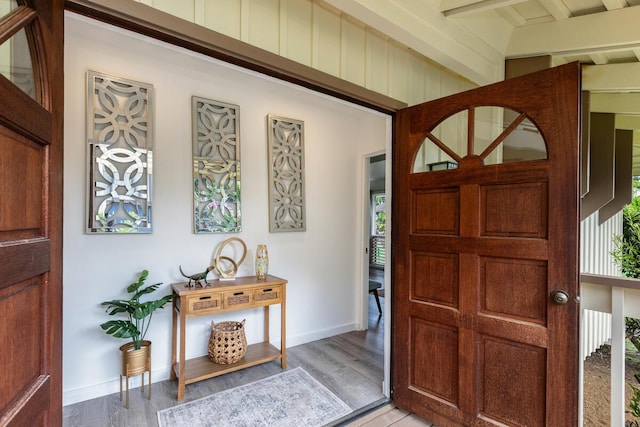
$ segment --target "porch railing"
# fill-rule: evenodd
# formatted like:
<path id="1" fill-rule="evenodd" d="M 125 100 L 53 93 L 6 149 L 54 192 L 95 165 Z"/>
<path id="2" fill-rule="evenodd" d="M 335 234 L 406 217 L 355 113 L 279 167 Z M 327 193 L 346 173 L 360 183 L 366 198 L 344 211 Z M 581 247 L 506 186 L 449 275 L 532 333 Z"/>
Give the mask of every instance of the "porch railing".
<path id="1" fill-rule="evenodd" d="M 599 347 L 607 341 L 611 341 L 611 412 L 610 417 L 612 426 L 624 426 L 626 406 L 625 393 L 626 386 L 625 373 L 625 359 L 626 355 L 625 334 L 625 317 L 640 318 L 640 280 L 626 278 L 582 273 L 581 278 L 581 355 L 583 360 Z M 583 402 L 583 364 L 581 364 L 580 377 L 580 397 Z M 583 417 L 582 406 L 580 405 L 580 421 Z"/>
<path id="2" fill-rule="evenodd" d="M 386 257 L 385 236 L 372 236 L 370 242 L 370 266 L 382 267 L 385 265 Z"/>

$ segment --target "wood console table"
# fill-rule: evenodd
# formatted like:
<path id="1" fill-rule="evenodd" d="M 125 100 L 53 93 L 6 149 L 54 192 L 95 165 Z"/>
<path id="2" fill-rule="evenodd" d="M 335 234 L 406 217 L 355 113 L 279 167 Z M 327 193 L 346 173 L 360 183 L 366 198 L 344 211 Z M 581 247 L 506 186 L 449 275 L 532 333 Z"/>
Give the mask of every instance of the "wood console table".
<path id="1" fill-rule="evenodd" d="M 270 275 L 264 280 L 257 280 L 256 276 L 239 277 L 234 280 L 212 280 L 207 287 L 188 287 L 187 282 L 172 284 L 174 296 L 173 305 L 172 352 L 172 367 L 170 378 L 179 380 L 177 399 L 183 400 L 185 392 L 185 385 L 270 361 L 281 359 L 281 367 L 286 369 L 286 288 L 287 280 Z M 185 338 L 187 318 L 252 308 L 264 306 L 264 342 L 248 345 L 245 356 L 239 361 L 233 364 L 218 364 L 213 362 L 206 356 L 185 360 Z M 281 346 L 280 350 L 269 343 L 269 305 L 281 304 Z M 179 325 L 179 342 L 178 339 L 178 323 Z"/>

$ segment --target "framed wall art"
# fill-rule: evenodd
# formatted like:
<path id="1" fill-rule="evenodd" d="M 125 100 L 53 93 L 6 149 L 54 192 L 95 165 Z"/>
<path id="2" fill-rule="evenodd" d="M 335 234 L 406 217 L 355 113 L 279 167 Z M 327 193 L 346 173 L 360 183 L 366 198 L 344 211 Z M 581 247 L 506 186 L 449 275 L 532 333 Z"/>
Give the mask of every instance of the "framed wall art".
<path id="1" fill-rule="evenodd" d="M 88 221 L 86 229 L 88 233 L 150 233 L 152 229 L 152 191 L 153 127 L 154 89 L 152 85 L 93 71 L 87 71 L 87 106 L 86 119 L 88 152 L 88 194 L 87 201 Z"/>
<path id="2" fill-rule="evenodd" d="M 193 159 L 194 233 L 224 233 L 241 231 L 241 192 L 240 169 L 239 106 L 193 96 L 192 101 L 192 137 Z"/>
<path id="3" fill-rule="evenodd" d="M 268 142 L 269 185 L 270 232 L 306 231 L 304 164 L 304 122 L 269 114 L 267 118 Z"/>

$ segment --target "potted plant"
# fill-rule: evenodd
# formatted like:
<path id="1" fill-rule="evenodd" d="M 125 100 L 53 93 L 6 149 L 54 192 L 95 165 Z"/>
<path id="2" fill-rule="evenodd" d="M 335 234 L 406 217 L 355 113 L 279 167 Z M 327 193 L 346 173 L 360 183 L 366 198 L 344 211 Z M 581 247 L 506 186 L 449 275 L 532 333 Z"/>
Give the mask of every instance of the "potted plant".
<path id="1" fill-rule="evenodd" d="M 143 270 L 139 276 L 137 282 L 131 283 L 127 288 L 127 292 L 132 296 L 128 299 L 118 299 L 102 302 L 101 305 L 106 306 L 106 310 L 109 315 L 125 314 L 129 320 L 111 320 L 101 324 L 101 328 L 108 334 L 118 338 L 131 339 L 131 342 L 125 344 L 120 347 L 122 362 L 120 397 L 122 401 L 122 377 L 126 377 L 127 390 L 127 398 L 126 407 L 129 407 L 129 377 L 142 374 L 142 388 L 144 392 L 144 372 L 149 372 L 149 400 L 151 396 L 151 342 L 145 339 L 150 325 L 153 313 L 158 309 L 162 308 L 173 299 L 173 294 L 165 296 L 159 299 L 141 302 L 140 298 L 155 291 L 162 283 L 150 285 L 145 287 L 144 283 L 148 276 L 148 270 Z"/>

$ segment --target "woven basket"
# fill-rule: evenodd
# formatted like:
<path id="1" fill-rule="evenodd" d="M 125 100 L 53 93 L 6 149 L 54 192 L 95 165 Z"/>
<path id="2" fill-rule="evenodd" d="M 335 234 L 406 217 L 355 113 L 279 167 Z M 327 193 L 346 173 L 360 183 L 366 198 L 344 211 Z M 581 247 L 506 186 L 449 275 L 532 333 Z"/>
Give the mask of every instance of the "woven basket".
<path id="1" fill-rule="evenodd" d="M 244 325 L 246 319 L 241 322 L 229 321 L 216 323 L 212 322 L 212 327 L 208 347 L 208 354 L 211 361 L 220 364 L 232 364 L 237 362 L 245 355 L 247 347 Z"/>

